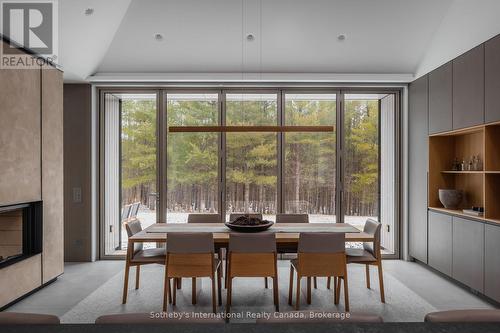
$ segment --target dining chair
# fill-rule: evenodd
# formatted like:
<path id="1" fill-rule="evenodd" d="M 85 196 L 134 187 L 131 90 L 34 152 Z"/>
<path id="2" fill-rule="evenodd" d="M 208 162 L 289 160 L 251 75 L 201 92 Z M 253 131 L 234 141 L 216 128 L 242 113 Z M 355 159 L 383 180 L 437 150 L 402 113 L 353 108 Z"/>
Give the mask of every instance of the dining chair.
<path id="1" fill-rule="evenodd" d="M 460 310 L 453 310 L 433 312 L 426 314 L 424 318 L 424 322 L 445 323 L 463 323 L 467 322 L 469 323 L 473 322 L 492 323 L 494 322 L 499 323 L 500 321 L 500 310 L 496 309 L 462 309 Z"/>
<path id="2" fill-rule="evenodd" d="M 194 214 L 189 214 L 188 217 L 187 223 L 221 223 L 221 216 L 218 214 L 211 214 L 198 213 Z M 220 274 L 224 277 L 223 267 L 224 265 L 222 264 L 224 257 L 224 251 L 227 247 L 227 246 L 215 244 L 215 252 L 222 263 L 219 265 Z"/>
<path id="3" fill-rule="evenodd" d="M 381 246 L 380 242 L 381 232 L 381 223 L 373 219 L 368 218 L 364 226 L 363 232 L 372 236 L 373 236 L 373 242 L 363 242 L 363 249 L 356 249 L 350 248 L 346 249 L 347 260 L 348 264 L 364 264 L 365 266 L 367 288 L 370 289 L 370 266 L 377 266 L 378 270 L 381 302 L 385 304 L 385 296 L 384 289 L 382 265 Z"/>
<path id="4" fill-rule="evenodd" d="M 291 259 L 290 272 L 289 297 L 289 305 L 292 305 L 293 288 L 293 279 L 295 271 L 297 272 L 297 284 L 295 310 L 299 310 L 300 305 L 301 281 L 302 277 L 307 277 L 307 303 L 311 305 L 311 277 L 334 277 L 335 286 L 334 291 L 334 303 L 339 304 L 340 288 L 342 280 L 344 285 L 345 310 L 349 312 L 347 264 L 345 250 L 345 233 L 301 233 L 299 237 L 298 250 L 298 259 Z"/>
<path id="5" fill-rule="evenodd" d="M 132 324 L 152 324 L 154 325 L 167 324 L 224 324 L 225 320 L 216 316 L 210 317 L 187 316 L 169 317 L 161 313 L 125 313 L 104 315 L 100 316 L 95 320 L 95 324 L 129 325 Z"/>
<path id="6" fill-rule="evenodd" d="M 305 311 L 292 311 L 279 314 L 275 313 L 268 316 L 262 317 L 256 320 L 256 324 L 288 324 L 333 323 L 339 323 L 343 322 L 348 323 L 382 323 L 383 321 L 382 317 L 374 314 L 362 313 L 351 313 L 347 314 L 339 312 L 312 311 L 309 310 Z"/>
<path id="7" fill-rule="evenodd" d="M 197 292 L 195 282 L 196 278 L 207 277 L 211 278 L 212 290 L 212 307 L 213 313 L 216 313 L 216 293 L 215 280 L 217 271 L 218 299 L 221 306 L 221 279 L 219 270 L 220 260 L 215 258 L 213 237 L 212 233 L 205 232 L 187 233 L 174 232 L 167 235 L 167 250 L 165 268 L 163 311 L 167 312 L 167 297 L 170 291 L 170 279 L 192 278 L 193 284 L 192 292 L 194 296 Z M 174 287 L 172 291 L 172 306 L 176 304 L 176 288 Z M 193 304 L 196 304 L 196 299 L 193 295 Z"/>
<path id="8" fill-rule="evenodd" d="M 139 289 L 140 279 L 140 269 L 142 265 L 153 264 L 165 264 L 165 248 L 159 248 L 143 249 L 143 243 L 135 242 L 127 249 L 124 284 L 122 304 L 125 304 L 127 300 L 128 286 L 129 275 L 130 267 L 136 267 L 136 278 L 135 289 Z M 127 233 L 129 238 L 142 231 L 142 227 L 140 221 L 136 219 L 124 223 Z"/>
<path id="9" fill-rule="evenodd" d="M 3 311 L 5 312 L 0 312 L 0 325 L 55 325 L 60 324 L 60 319 L 55 315 L 31 313 L 7 312 Z"/>
<path id="10" fill-rule="evenodd" d="M 231 213 L 229 217 L 229 221 L 233 221 L 240 217 L 245 216 L 252 218 L 257 218 L 261 220 L 263 219 L 263 215 L 259 213 Z"/>
<path id="11" fill-rule="evenodd" d="M 256 233 L 252 234 L 236 233 L 231 233 L 229 238 L 228 261 L 228 268 L 227 275 L 228 281 L 226 303 L 226 313 L 229 314 L 232 300 L 232 279 L 238 277 L 269 277 L 273 278 L 273 295 L 276 311 L 279 311 L 279 298 L 278 279 L 277 260 L 276 241 L 274 233 Z"/>

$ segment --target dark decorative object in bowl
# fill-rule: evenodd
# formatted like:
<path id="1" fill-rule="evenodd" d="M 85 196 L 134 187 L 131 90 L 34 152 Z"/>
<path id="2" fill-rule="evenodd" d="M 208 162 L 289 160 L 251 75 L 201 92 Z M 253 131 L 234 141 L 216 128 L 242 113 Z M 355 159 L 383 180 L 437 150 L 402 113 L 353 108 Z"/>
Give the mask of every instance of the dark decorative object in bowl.
<path id="1" fill-rule="evenodd" d="M 462 203 L 463 197 L 463 191 L 459 190 L 449 189 L 439 189 L 439 199 L 445 208 L 450 209 L 457 209 L 460 205 Z"/>
<path id="2" fill-rule="evenodd" d="M 266 220 L 262 220 L 254 217 L 245 216 L 241 216 L 233 221 L 227 222 L 224 224 L 232 230 L 240 232 L 257 232 L 266 230 L 272 226 L 274 222 Z"/>

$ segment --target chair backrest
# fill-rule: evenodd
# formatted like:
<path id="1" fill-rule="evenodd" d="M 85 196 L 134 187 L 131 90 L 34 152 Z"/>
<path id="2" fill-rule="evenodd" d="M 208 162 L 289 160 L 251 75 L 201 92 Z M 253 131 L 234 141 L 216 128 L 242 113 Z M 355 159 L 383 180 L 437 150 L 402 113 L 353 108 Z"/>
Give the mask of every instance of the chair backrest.
<path id="1" fill-rule="evenodd" d="M 189 254 L 214 253 L 214 246 L 213 237 L 212 233 L 204 232 L 185 233 L 177 232 L 174 232 L 167 234 L 167 254 Z"/>
<path id="2" fill-rule="evenodd" d="M 229 221 L 233 221 L 242 216 L 247 216 L 253 218 L 257 218 L 261 220 L 262 220 L 263 217 L 262 214 L 258 213 L 251 213 L 247 214 L 243 213 L 231 213 L 229 219 Z"/>
<path id="3" fill-rule="evenodd" d="M 307 232 L 299 234 L 298 253 L 341 253 L 345 252 L 345 233 L 334 233 L 330 232 L 320 233 Z"/>
<path id="4" fill-rule="evenodd" d="M 458 323 L 470 323 L 474 322 L 487 323 L 500 322 L 500 310 L 496 309 L 462 309 L 460 310 L 453 310 L 434 312 L 426 314 L 424 320 L 425 322 Z"/>
<path id="5" fill-rule="evenodd" d="M 127 234 L 129 238 L 143 230 L 140 221 L 136 219 L 135 220 L 129 221 L 124 223 L 127 233 Z M 143 243 L 141 242 L 135 242 L 134 245 L 134 255 L 138 252 L 143 249 Z"/>
<path id="6" fill-rule="evenodd" d="M 363 243 L 363 248 L 367 251 L 371 253 L 377 260 L 380 253 L 381 223 L 373 219 L 369 218 L 366 222 L 364 226 L 363 232 L 368 234 L 374 236 L 374 243 L 368 242 Z"/>
<path id="7" fill-rule="evenodd" d="M 3 325 L 56 325 L 61 323 L 58 317 L 54 315 L 42 314 L 29 313 L 7 312 L 0 312 L 0 326 Z"/>
<path id="8" fill-rule="evenodd" d="M 298 267 L 299 273 L 303 276 L 345 276 L 347 268 L 345 249 L 345 233 L 329 233 L 301 233 L 299 237 L 298 250 Z"/>
<path id="9" fill-rule="evenodd" d="M 219 223 L 221 222 L 220 215 L 218 214 L 189 214 L 188 217 L 187 223 Z"/>
<path id="10" fill-rule="evenodd" d="M 276 223 L 309 223 L 309 215 L 307 214 L 277 214 L 276 217 Z"/>
<path id="11" fill-rule="evenodd" d="M 276 241 L 274 233 L 231 233 L 229 239 L 229 251 L 233 253 L 276 253 Z"/>
<path id="12" fill-rule="evenodd" d="M 131 205 L 126 205 L 124 206 L 123 206 L 121 214 L 121 220 L 123 221 L 128 219 L 130 215 L 131 207 Z"/>
<path id="13" fill-rule="evenodd" d="M 140 207 L 140 202 L 135 202 L 137 203 L 132 204 L 130 211 L 129 218 L 136 218 L 138 213 L 139 205 Z"/>
<path id="14" fill-rule="evenodd" d="M 379 316 L 374 314 L 352 313 L 349 313 L 349 316 L 345 316 L 345 313 L 337 312 L 324 312 L 307 310 L 305 311 L 294 311 L 283 313 L 276 313 L 268 317 L 261 318 L 256 321 L 259 324 L 270 324 L 279 323 L 283 324 L 288 323 L 292 324 L 305 323 L 338 323 L 342 322 L 351 323 L 382 323 L 383 319 Z"/>
<path id="15" fill-rule="evenodd" d="M 155 324 L 153 325 L 163 324 L 167 325 L 172 324 L 221 324 L 221 325 L 225 324 L 224 319 L 216 316 L 204 317 L 192 316 L 185 316 L 171 317 L 164 314 L 166 313 L 160 313 L 153 315 L 150 313 L 123 313 L 121 314 L 113 314 L 100 316 L 95 320 L 95 324 L 136 324 Z"/>

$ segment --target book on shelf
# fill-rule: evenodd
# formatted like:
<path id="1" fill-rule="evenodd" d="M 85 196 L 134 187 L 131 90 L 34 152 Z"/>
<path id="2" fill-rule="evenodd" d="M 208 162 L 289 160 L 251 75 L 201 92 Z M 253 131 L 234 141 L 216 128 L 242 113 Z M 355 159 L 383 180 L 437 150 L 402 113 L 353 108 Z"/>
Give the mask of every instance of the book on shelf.
<path id="1" fill-rule="evenodd" d="M 469 209 L 463 209 L 462 212 L 467 215 L 479 217 L 481 217 L 485 214 L 483 212 L 475 210 Z"/>

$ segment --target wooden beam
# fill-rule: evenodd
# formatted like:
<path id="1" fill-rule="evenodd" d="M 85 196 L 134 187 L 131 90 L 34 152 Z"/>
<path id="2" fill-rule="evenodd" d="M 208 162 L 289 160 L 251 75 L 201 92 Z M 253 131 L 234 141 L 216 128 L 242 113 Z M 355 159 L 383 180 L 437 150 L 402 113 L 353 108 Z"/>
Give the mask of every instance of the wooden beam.
<path id="1" fill-rule="evenodd" d="M 170 126 L 167 131 L 171 133 L 196 132 L 335 132 L 335 126 Z"/>

